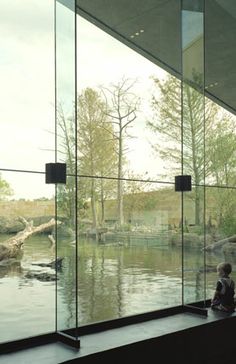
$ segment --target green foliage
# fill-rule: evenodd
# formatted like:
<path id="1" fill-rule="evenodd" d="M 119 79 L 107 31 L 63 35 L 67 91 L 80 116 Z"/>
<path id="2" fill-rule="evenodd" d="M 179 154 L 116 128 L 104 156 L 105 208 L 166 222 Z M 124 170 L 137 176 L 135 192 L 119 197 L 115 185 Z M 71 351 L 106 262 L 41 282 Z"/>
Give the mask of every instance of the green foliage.
<path id="1" fill-rule="evenodd" d="M 86 197 L 90 199 L 91 203 L 92 216 L 93 220 L 93 226 L 96 227 L 98 223 L 97 208 L 97 203 L 100 199 L 102 215 L 100 219 L 102 225 L 104 218 L 104 201 L 114 193 L 115 183 L 113 180 L 93 178 L 96 176 L 114 176 L 117 168 L 117 142 L 114 133 L 113 126 L 107 114 L 107 108 L 106 104 L 102 99 L 99 93 L 95 89 L 87 88 L 78 96 L 78 166 L 79 174 L 91 177 L 84 179 L 83 183 L 86 193 Z"/>
<path id="2" fill-rule="evenodd" d="M 6 180 L 2 179 L 1 174 L 0 176 L 0 201 L 2 201 L 6 200 L 13 195 L 13 191 L 11 187 L 10 186 L 10 185 Z"/>
<path id="3" fill-rule="evenodd" d="M 175 174 L 180 174 L 183 166 L 184 174 L 190 174 L 196 186 L 194 190 L 195 214 L 195 224 L 198 225 L 202 223 L 201 218 L 203 215 L 200 202 L 203 198 L 201 188 L 197 185 L 204 184 L 207 179 L 212 184 L 223 185 L 221 184 L 235 185 L 236 179 L 236 145 L 235 118 L 208 99 L 204 97 L 201 92 L 185 83 L 182 86 L 182 98 L 181 95 L 181 82 L 171 75 L 162 81 L 154 78 L 153 79 L 157 92 L 152 98 L 153 120 L 149 120 L 147 124 L 156 136 L 156 142 L 152 146 L 155 152 L 164 160 L 168 162 L 168 168 L 167 173 L 169 178 L 173 178 Z M 195 74 L 196 84 L 200 83 Z"/>
<path id="4" fill-rule="evenodd" d="M 153 132 L 157 136 L 156 141 L 152 146 L 155 152 L 159 154 L 162 159 L 168 161 L 168 175 L 173 176 L 181 171 L 182 156 L 181 151 L 181 143 L 183 143 L 183 161 L 185 174 L 191 174 L 195 183 L 202 183 L 205 175 L 204 166 L 206 155 L 204 155 L 204 142 L 212 136 L 211 130 L 214 124 L 217 111 L 217 105 L 207 99 L 203 100 L 203 95 L 196 89 L 186 84 L 183 85 L 183 98 L 181 98 L 181 82 L 173 76 L 169 76 L 163 81 L 153 78 L 154 83 L 157 89 L 157 94 L 153 95 L 151 104 L 153 112 L 153 120 L 148 120 L 147 125 Z M 173 169 L 169 168 L 171 164 Z"/>
<path id="5" fill-rule="evenodd" d="M 102 101 L 101 97 L 97 91 L 87 87 L 78 97 L 78 149 L 79 171 L 80 174 L 91 176 L 100 175 L 110 175 L 115 171 L 117 160 L 115 151 L 116 149 L 113 127 L 106 114 L 106 104 Z"/>
<path id="6" fill-rule="evenodd" d="M 223 234 L 223 236 L 228 236 L 236 234 L 236 192 L 234 189 L 226 188 L 219 188 L 213 187 L 215 188 L 208 188 L 206 195 L 206 205 L 207 209 L 206 213 L 208 217 L 209 215 L 208 223 L 210 219 L 210 228 L 217 229 L 218 232 Z"/>
<path id="7" fill-rule="evenodd" d="M 220 229 L 220 231 L 224 233 L 225 236 L 229 237 L 233 235 L 235 235 L 236 231 L 236 216 L 233 216 L 229 213 L 222 218 Z"/>
<path id="8" fill-rule="evenodd" d="M 111 85 L 110 89 L 102 89 L 102 94 L 97 90 L 90 88 L 86 88 L 78 95 L 77 110 L 77 131 L 75 131 L 75 122 L 73 116 L 65 116 L 62 106 L 58 111 L 58 122 L 60 154 L 62 158 L 68 165 L 67 172 L 71 174 L 75 174 L 75 164 L 77 158 L 77 173 L 81 176 L 78 181 L 77 192 L 78 197 L 77 206 L 84 206 L 85 200 L 89 205 L 90 209 L 79 208 L 79 214 L 92 218 L 93 227 L 96 228 L 98 223 L 103 226 L 105 214 L 105 200 L 118 197 L 119 211 L 120 221 L 123 221 L 122 217 L 123 213 L 123 170 L 126 160 L 125 156 L 126 148 L 124 143 L 126 138 L 130 137 L 127 133 L 128 128 L 132 122 L 136 119 L 136 115 L 139 99 L 132 91 L 133 81 L 123 79 L 116 85 Z M 65 186 L 58 186 L 58 208 L 73 221 L 74 217 L 75 204 L 74 200 L 75 192 L 75 182 L 71 182 L 71 177 Z M 113 180 L 105 177 L 114 177 L 118 177 L 118 180 Z M 75 154 L 76 148 L 75 143 L 77 140 L 77 155 Z"/>
<path id="9" fill-rule="evenodd" d="M 127 224 L 129 223 L 125 224 L 123 224 L 120 228 L 119 226 L 119 231 L 128 232 L 129 232 L 133 229 L 132 228 L 131 224 Z"/>
<path id="10" fill-rule="evenodd" d="M 206 149 L 209 160 L 208 169 L 212 177 L 212 180 L 218 185 L 235 186 L 236 180 L 236 148 L 235 117 L 225 112 L 222 119 L 216 121 L 211 137 L 206 145 Z"/>

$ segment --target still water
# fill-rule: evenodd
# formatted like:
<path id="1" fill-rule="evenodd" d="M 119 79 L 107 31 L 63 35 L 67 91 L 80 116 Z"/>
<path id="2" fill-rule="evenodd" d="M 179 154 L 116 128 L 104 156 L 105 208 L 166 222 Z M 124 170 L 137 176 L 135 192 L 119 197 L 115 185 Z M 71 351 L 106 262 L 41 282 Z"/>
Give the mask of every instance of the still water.
<path id="1" fill-rule="evenodd" d="M 80 325 L 156 310 L 181 304 L 182 290 L 181 248 L 171 248 L 153 243 L 138 241 L 125 245 L 114 243 L 99 244 L 92 240 L 81 240 L 79 246 L 78 285 L 78 319 Z M 13 262 L 9 265 L 0 263 L 0 342 L 18 339 L 54 331 L 56 323 L 59 330 L 74 327 L 76 306 L 75 297 L 75 246 L 67 242 L 60 242 L 57 255 L 63 258 L 62 266 L 57 283 L 57 295 L 55 281 L 40 281 L 36 276 L 44 271 L 50 276 L 55 274 L 54 268 L 42 267 L 37 263 L 46 263 L 52 261 L 55 254 L 45 236 L 32 238 L 25 242 L 24 254 L 20 262 Z M 204 274 L 198 270 L 203 266 L 203 253 L 197 250 L 185 251 L 184 258 L 185 265 L 184 280 L 184 298 L 186 303 L 204 299 L 205 291 L 208 299 L 212 295 L 216 277 L 215 271 L 208 273 L 205 281 Z M 220 255 L 208 254 L 207 259 L 207 264 L 216 265 L 225 258 Z"/>

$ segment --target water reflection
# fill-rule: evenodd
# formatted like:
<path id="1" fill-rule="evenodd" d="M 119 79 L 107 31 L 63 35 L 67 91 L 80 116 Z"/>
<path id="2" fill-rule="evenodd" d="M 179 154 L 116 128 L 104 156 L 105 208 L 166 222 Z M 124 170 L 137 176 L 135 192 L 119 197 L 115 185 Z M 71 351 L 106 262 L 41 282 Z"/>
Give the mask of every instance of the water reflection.
<path id="1" fill-rule="evenodd" d="M 169 307 L 181 304 L 182 292 L 182 285 L 181 248 L 175 247 L 169 248 L 143 244 L 139 241 L 125 246 L 114 244 L 100 244 L 92 240 L 81 240 L 79 242 L 78 281 L 78 317 L 79 325 L 122 317 Z M 0 314 L 0 341 L 10 340 L 55 330 L 55 281 L 44 282 L 34 278 L 26 278 L 27 272 L 43 272 L 53 273 L 53 269 L 33 264 L 40 262 L 47 262 L 53 259 L 49 242 L 42 237 L 38 236 L 30 239 L 25 245 L 23 260 L 0 265 L 0 287 L 1 291 Z M 76 311 L 75 282 L 76 277 L 75 262 L 75 247 L 65 241 L 60 243 L 58 255 L 64 258 L 61 269 L 58 273 L 57 308 L 58 329 L 70 328 L 75 326 Z M 187 303 L 203 299 L 205 291 L 204 269 L 202 271 L 202 253 L 195 249 L 184 252 L 187 264 L 184 283 L 184 295 Z M 206 297 L 211 298 L 215 287 L 216 273 L 210 270 L 206 276 Z M 222 255 L 207 254 L 207 264 L 213 267 L 226 258 Z M 231 255 L 230 261 L 233 265 L 233 272 L 231 277 L 235 279 L 236 261 Z"/>
<path id="2" fill-rule="evenodd" d="M 99 244 L 91 240 L 80 240 L 79 245 L 79 269 L 78 273 L 79 301 L 79 324 L 86 324 L 91 322 L 111 319 L 172 306 L 180 304 L 181 294 L 181 286 L 180 253 L 179 249 L 172 250 L 143 246 L 139 243 L 138 245 L 127 246 Z M 59 308 L 60 312 L 60 327 L 64 329 L 72 325 L 73 317 L 73 311 L 75 316 L 74 286 L 72 277 L 75 277 L 75 272 L 74 249 L 66 250 L 67 258 L 64 263 L 64 270 L 60 275 L 58 283 L 60 292 L 63 296 L 63 304 L 67 306 L 70 314 L 63 318 L 62 306 Z"/>
<path id="3" fill-rule="evenodd" d="M 10 260 L 2 261 L 0 263 L 0 279 L 6 277 L 18 277 L 22 275 L 23 274 L 23 270 L 21 266 L 21 261 L 14 259 L 8 259 Z"/>

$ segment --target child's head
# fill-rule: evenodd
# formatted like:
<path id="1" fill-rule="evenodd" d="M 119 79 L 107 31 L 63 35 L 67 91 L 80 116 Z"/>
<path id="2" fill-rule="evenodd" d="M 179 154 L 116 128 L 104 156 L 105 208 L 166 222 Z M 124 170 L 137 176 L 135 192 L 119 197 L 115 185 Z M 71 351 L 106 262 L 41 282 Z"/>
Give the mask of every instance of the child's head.
<path id="1" fill-rule="evenodd" d="M 228 276 L 232 271 L 232 267 L 230 263 L 223 262 L 219 264 L 218 263 L 217 269 L 217 273 L 218 271 L 219 276 Z"/>

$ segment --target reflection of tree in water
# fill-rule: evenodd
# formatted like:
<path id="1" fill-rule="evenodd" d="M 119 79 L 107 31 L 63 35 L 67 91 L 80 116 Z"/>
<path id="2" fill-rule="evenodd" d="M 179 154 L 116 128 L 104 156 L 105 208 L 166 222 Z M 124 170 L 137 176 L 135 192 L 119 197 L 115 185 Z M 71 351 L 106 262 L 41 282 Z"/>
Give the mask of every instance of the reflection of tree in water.
<path id="1" fill-rule="evenodd" d="M 184 254 L 184 278 L 183 282 L 184 294 L 184 303 L 186 304 L 191 303 L 195 301 L 199 301 L 204 300 L 205 295 L 204 293 L 205 283 L 204 285 L 205 279 L 204 272 L 199 268 L 203 267 L 204 257 L 203 252 L 189 249 L 185 249 Z"/>
<path id="2" fill-rule="evenodd" d="M 79 274 L 79 287 L 81 288 L 79 294 L 80 318 L 80 322 L 91 322 L 110 319 L 120 317 L 122 309 L 122 276 L 123 272 L 122 263 L 122 251 L 119 250 L 120 255 L 116 255 L 118 250 L 111 255 L 111 251 L 109 248 L 102 246 L 98 246 L 94 244 L 91 251 L 81 255 Z M 86 311 L 82 307 L 87 307 Z"/>
<path id="3" fill-rule="evenodd" d="M 120 254 L 111 259 L 109 249 L 107 252 L 105 247 L 93 245 L 84 245 L 80 254 L 78 269 L 78 315 L 78 319 L 80 324 L 120 317 L 122 310 L 122 250 Z M 66 305 L 66 312 L 62 313 L 59 306 L 58 307 L 59 316 L 58 319 L 59 324 L 57 328 L 62 329 L 75 327 L 76 309 L 76 287 L 75 280 L 76 276 L 74 251 L 72 249 L 63 260 L 63 270 L 59 275 L 58 286 L 59 292 L 62 292 L 63 297 L 63 301 Z M 60 317 L 61 314 L 65 317 Z M 58 304 L 60 304 L 58 299 Z"/>
<path id="4" fill-rule="evenodd" d="M 119 317 L 123 317 L 124 313 L 132 314 L 132 312 L 137 313 L 136 297 L 132 302 L 132 296 L 140 295 L 142 291 L 152 295 L 154 300 L 156 296 L 156 291 L 148 292 L 148 285 L 151 281 L 152 289 L 154 289 L 153 283 L 158 276 L 159 272 L 168 272 L 168 276 L 173 275 L 176 279 L 176 270 L 180 265 L 180 259 L 179 250 L 173 253 L 173 249 L 169 251 L 164 251 L 140 246 L 127 248 L 116 244 L 98 244 L 96 241 L 79 239 L 78 289 L 78 317 L 79 325 L 105 320 L 114 319 Z M 58 316 L 59 322 L 63 322 L 63 318 L 67 328 L 75 325 L 76 302 L 75 297 L 75 263 L 74 248 L 66 250 L 66 256 L 59 282 L 59 291 L 66 306 L 61 314 L 64 318 Z M 166 303 L 166 297 L 163 297 L 163 307 Z M 156 282 L 156 290 L 160 286 Z M 176 291 L 172 293 L 176 297 Z"/>
<path id="5" fill-rule="evenodd" d="M 65 317 L 60 317 L 61 313 L 59 305 L 60 305 L 59 300 L 57 300 L 58 310 L 58 329 L 61 330 L 69 328 L 74 328 L 76 324 L 75 320 L 76 314 L 76 303 L 75 296 L 76 292 L 75 291 L 76 287 L 75 282 L 76 277 L 75 268 L 75 256 L 71 255 L 64 257 L 63 264 L 63 271 L 58 273 L 58 282 L 57 280 L 58 287 L 58 291 L 62 288 L 63 295 L 64 301 L 66 304 L 67 311 Z M 57 295 L 60 293 L 58 292 Z"/>
<path id="6" fill-rule="evenodd" d="M 96 256 L 96 252 L 94 249 L 93 252 L 91 260 L 91 274 L 90 293 L 90 298 L 89 315 L 91 320 L 93 320 L 94 316 L 95 303 L 95 290 L 96 286 L 95 277 L 97 261 Z M 102 285 L 104 286 L 103 282 L 101 280 Z"/>
<path id="7" fill-rule="evenodd" d="M 122 317 L 122 296 L 123 289 L 122 285 L 123 267 L 123 249 L 119 249 L 119 254 L 117 257 L 117 282 L 115 286 L 116 287 L 117 295 L 117 300 L 115 297 L 115 292 L 110 292 L 113 296 L 114 302 L 114 311 L 116 308 L 115 306 L 117 306 L 117 315 L 116 313 L 115 317 Z M 105 248 L 104 246 L 101 250 L 100 269 L 101 292 L 105 292 L 106 290 L 106 267 Z M 91 319 L 93 319 L 93 316 L 91 316 Z"/>
<path id="8" fill-rule="evenodd" d="M 117 265 L 117 294 L 118 312 L 118 317 L 122 317 L 123 309 L 123 278 L 123 249 L 119 249 L 119 253 Z"/>
<path id="9" fill-rule="evenodd" d="M 204 291 L 205 285 L 205 281 L 206 275 L 205 277 L 204 269 L 203 272 L 198 271 L 196 274 L 196 278 L 195 295 L 195 301 L 199 301 L 204 300 L 205 296 Z M 203 266 L 204 260 L 204 255 L 203 253 L 201 254 L 196 254 L 196 261 L 195 265 L 197 268 L 198 269 Z"/>
<path id="10" fill-rule="evenodd" d="M 204 274 L 201 272 L 197 272 L 196 275 L 196 285 L 195 296 L 195 300 L 196 302 L 199 301 L 203 300 L 203 296 L 204 296 L 202 284 L 203 284 L 202 280 L 204 279 Z"/>

